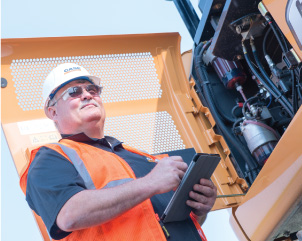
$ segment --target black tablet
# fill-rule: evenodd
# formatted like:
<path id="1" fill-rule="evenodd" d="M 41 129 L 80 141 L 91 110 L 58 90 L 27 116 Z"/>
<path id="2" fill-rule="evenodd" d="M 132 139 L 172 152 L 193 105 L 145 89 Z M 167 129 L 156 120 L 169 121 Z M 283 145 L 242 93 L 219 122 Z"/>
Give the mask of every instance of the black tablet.
<path id="1" fill-rule="evenodd" d="M 184 220 L 188 218 L 191 211 L 190 207 L 186 205 L 186 202 L 189 198 L 189 191 L 193 190 L 193 186 L 198 183 L 201 178 L 209 179 L 216 168 L 220 160 L 220 156 L 217 154 L 212 154 L 196 153 L 187 170 L 179 186 L 172 197 L 165 210 L 161 218 L 164 223 L 176 221 L 180 221 Z"/>

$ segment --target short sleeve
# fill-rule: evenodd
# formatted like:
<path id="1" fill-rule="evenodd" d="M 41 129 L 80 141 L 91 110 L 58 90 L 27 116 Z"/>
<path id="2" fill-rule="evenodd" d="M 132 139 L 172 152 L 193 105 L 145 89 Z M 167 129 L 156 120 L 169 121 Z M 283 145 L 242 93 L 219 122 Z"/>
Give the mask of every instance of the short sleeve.
<path id="1" fill-rule="evenodd" d="M 64 205 L 72 196 L 81 191 L 86 189 L 83 179 L 80 176 L 71 162 L 59 153 L 47 147 L 41 147 L 37 153 L 29 169 L 28 176 L 26 194 L 26 199 L 29 205 L 42 219 L 46 226 L 48 231 L 53 239 L 60 239 L 65 237 L 71 233 L 60 230 L 56 224 L 56 219 L 59 212 Z"/>

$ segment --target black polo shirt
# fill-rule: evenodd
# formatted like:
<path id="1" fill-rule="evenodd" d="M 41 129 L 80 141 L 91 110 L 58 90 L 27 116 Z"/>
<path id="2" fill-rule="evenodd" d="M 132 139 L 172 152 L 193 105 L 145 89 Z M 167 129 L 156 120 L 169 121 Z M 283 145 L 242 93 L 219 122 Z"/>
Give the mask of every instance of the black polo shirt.
<path id="1" fill-rule="evenodd" d="M 69 233 L 60 230 L 56 224 L 56 218 L 59 212 L 64 205 L 72 196 L 81 191 L 86 189 L 83 180 L 76 170 L 72 163 L 63 156 L 50 148 L 45 147 L 41 147 L 37 153 L 29 169 L 28 175 L 26 195 L 26 199 L 29 205 L 43 220 L 51 237 L 55 239 L 60 239 L 66 237 Z M 102 139 L 90 138 L 83 133 L 73 135 L 62 135 L 63 138 L 91 145 L 106 151 L 111 152 L 121 157 L 129 164 L 137 178 L 145 176 L 153 169 L 156 164 L 148 161 L 146 157 L 133 153 L 124 149 L 121 142 L 111 136 L 106 136 Z M 174 192 L 170 192 L 153 196 L 151 200 L 155 213 L 161 216 L 164 210 L 172 196 Z M 176 231 L 186 231 L 179 228 L 186 225 L 182 225 L 183 222 L 177 222 Z M 168 223 L 167 227 L 172 226 Z"/>

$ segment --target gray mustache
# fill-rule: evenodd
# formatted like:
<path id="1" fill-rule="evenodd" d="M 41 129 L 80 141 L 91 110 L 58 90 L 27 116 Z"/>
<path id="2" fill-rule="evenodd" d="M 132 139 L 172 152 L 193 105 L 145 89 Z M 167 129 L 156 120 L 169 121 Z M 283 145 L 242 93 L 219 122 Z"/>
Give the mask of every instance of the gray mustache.
<path id="1" fill-rule="evenodd" d="M 89 100 L 83 100 L 81 103 L 81 107 L 79 108 L 83 108 L 85 105 L 89 104 L 92 104 L 96 106 L 96 107 L 100 107 L 100 106 L 95 100 L 91 99 Z"/>

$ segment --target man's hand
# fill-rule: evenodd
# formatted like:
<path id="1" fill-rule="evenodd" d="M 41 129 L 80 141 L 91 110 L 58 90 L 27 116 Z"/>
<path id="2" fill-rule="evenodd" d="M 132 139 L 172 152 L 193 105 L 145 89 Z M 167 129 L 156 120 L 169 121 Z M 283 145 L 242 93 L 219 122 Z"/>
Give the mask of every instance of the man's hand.
<path id="1" fill-rule="evenodd" d="M 166 157 L 160 160 L 149 174 L 144 177 L 144 178 L 148 183 L 152 184 L 153 188 L 155 188 L 155 194 L 159 194 L 174 190 L 177 188 L 180 182 L 183 177 L 186 170 L 187 170 L 188 166 L 183 160 L 180 156 L 172 156 L 170 157 Z"/>
<path id="2" fill-rule="evenodd" d="M 200 179 L 200 180 L 199 184 L 195 184 L 193 187 L 193 191 L 190 192 L 189 195 L 192 200 L 187 200 L 186 204 L 191 207 L 194 214 L 198 216 L 202 216 L 207 214 L 210 211 L 214 204 L 217 196 L 217 189 L 214 184 L 210 180 L 204 179 Z"/>

